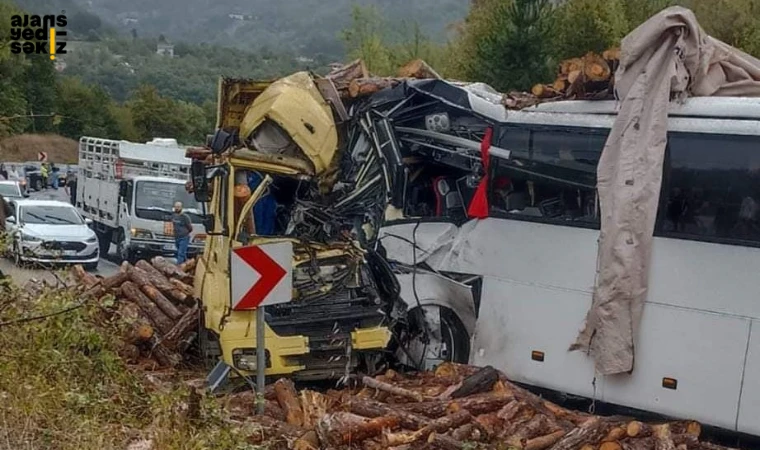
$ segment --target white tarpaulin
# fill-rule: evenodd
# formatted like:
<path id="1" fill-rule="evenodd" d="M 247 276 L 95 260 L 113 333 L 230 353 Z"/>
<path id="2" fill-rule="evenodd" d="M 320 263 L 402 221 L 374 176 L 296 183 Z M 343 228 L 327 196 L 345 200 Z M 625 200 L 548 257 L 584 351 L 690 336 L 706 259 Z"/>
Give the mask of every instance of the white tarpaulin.
<path id="1" fill-rule="evenodd" d="M 597 276 L 592 305 L 587 315 L 585 326 L 570 349 L 587 351 L 594 359 L 597 371 L 603 375 L 632 372 L 634 362 L 634 338 L 638 328 L 647 292 L 650 255 L 661 182 L 667 131 L 667 115 L 670 99 L 690 96 L 760 96 L 760 61 L 705 34 L 691 11 L 681 7 L 671 7 L 660 12 L 626 36 L 622 42 L 620 65 L 615 75 L 616 95 L 621 102 L 620 109 L 607 141 L 597 170 L 601 212 L 601 230 L 599 243 Z"/>

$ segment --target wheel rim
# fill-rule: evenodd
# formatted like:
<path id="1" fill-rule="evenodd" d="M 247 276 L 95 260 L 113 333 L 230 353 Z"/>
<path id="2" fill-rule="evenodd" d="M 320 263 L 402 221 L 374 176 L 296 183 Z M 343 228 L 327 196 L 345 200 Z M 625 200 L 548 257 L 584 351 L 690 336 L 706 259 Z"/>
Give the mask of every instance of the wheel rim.
<path id="1" fill-rule="evenodd" d="M 440 314 L 437 330 L 431 329 L 426 344 L 422 336 L 418 336 L 411 339 L 407 342 L 406 351 L 402 353 L 410 365 L 416 367 L 422 363 L 423 368 L 439 363 L 437 362 L 457 361 L 460 356 L 457 349 L 454 325 L 450 323 L 440 307 L 432 306 L 425 306 L 426 313 L 433 313 Z"/>

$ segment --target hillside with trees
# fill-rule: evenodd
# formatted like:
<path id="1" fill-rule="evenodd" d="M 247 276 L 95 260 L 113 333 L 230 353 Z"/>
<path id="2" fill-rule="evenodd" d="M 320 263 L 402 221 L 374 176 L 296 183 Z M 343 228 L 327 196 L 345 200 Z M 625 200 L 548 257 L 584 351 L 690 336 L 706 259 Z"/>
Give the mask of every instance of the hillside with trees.
<path id="1" fill-rule="evenodd" d="M 291 47 L 280 49 L 262 44 L 229 46 L 198 42 L 197 38 L 176 41 L 168 34 L 189 7 L 163 17 L 167 23 L 167 36 L 144 36 L 142 32 L 128 33 L 94 15 L 93 10 L 110 11 L 110 18 L 124 17 L 118 8 L 134 8 L 138 3 L 92 0 L 92 11 L 79 0 L 41 0 L 32 4 L 31 12 L 49 12 L 49 8 L 69 7 L 70 53 L 57 59 L 58 67 L 48 59 L 10 55 L 6 40 L 9 36 L 8 21 L 0 21 L 0 138 L 26 133 L 55 133 L 78 140 L 81 135 L 142 140 L 158 137 L 174 137 L 186 144 L 198 143 L 213 130 L 216 86 L 219 76 L 272 79 L 300 69 L 324 73 L 333 61 L 362 58 L 375 75 L 393 75 L 399 66 L 412 59 L 423 58 L 446 78 L 486 82 L 501 91 L 529 89 L 535 83 L 552 81 L 559 60 L 619 45 L 620 39 L 661 8 L 678 3 L 693 9 L 706 32 L 753 55 L 760 55 L 760 0 L 723 0 L 719 9 L 712 0 L 472 0 L 461 15 L 448 1 L 429 5 L 427 14 L 412 15 L 425 2 L 390 2 L 382 7 L 337 1 L 321 9 L 307 2 L 300 10 L 301 16 L 312 14 L 314 21 L 307 27 L 293 17 L 298 11 L 283 12 L 275 21 L 282 31 L 304 38 L 319 29 L 335 37 L 334 43 L 309 49 Z M 0 16 L 7 17 L 20 11 L 10 0 L 0 0 Z M 156 54 L 158 44 L 168 41 L 173 43 L 174 56 Z M 213 12 L 228 1 L 191 0 L 188 4 L 207 4 Z M 433 21 L 450 30 L 449 39 L 430 31 Z M 275 14 L 279 5 L 258 9 L 258 14 Z M 329 10 L 334 14 L 329 25 L 319 21 Z M 167 1 L 153 7 L 157 12 L 173 1 Z"/>
<path id="2" fill-rule="evenodd" d="M 170 40 L 224 45 L 259 52 L 287 52 L 306 57 L 340 58 L 344 54 L 339 32 L 350 23 L 350 14 L 353 3 L 361 6 L 374 5 L 388 20 L 388 25 L 394 28 L 417 23 L 425 33 L 437 40 L 445 40 L 447 25 L 465 17 L 469 7 L 468 0 L 334 0 L 327 1 L 311 0 L 220 0 L 212 2 L 205 0 L 131 0 L 73 0 L 80 6 L 97 14 L 115 28 L 127 33 L 134 29 L 140 37 L 156 37 L 161 33 Z M 45 0 L 50 1 L 73 1 L 69 0 Z"/>

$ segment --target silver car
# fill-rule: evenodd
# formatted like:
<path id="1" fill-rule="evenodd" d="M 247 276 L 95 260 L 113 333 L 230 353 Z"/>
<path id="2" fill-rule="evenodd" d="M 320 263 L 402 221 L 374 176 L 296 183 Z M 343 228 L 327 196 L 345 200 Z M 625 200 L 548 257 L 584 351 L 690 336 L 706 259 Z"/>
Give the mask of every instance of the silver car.
<path id="1" fill-rule="evenodd" d="M 42 200 L 23 200 L 9 201 L 14 214 L 6 220 L 8 232 L 11 236 L 12 254 L 17 264 L 34 263 L 46 264 L 61 263 L 83 264 L 87 270 L 95 270 L 99 261 L 99 247 L 96 235 L 90 227 L 91 220 L 83 218 L 74 206 L 62 201 Z"/>

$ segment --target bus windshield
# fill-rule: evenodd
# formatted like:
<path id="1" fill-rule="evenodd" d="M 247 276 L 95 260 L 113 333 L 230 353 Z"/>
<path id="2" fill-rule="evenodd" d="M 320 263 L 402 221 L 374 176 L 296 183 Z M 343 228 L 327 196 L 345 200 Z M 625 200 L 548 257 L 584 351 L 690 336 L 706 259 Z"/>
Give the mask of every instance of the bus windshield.
<path id="1" fill-rule="evenodd" d="M 201 223 L 202 219 L 201 214 L 201 208 L 192 195 L 185 190 L 184 184 L 167 182 L 153 181 L 137 181 L 134 188 L 135 194 L 134 198 L 135 212 L 136 216 L 143 219 L 152 220 L 168 220 L 168 216 L 173 212 L 173 204 L 178 201 L 182 203 L 184 211 L 190 216 L 192 222 L 197 223 Z"/>

